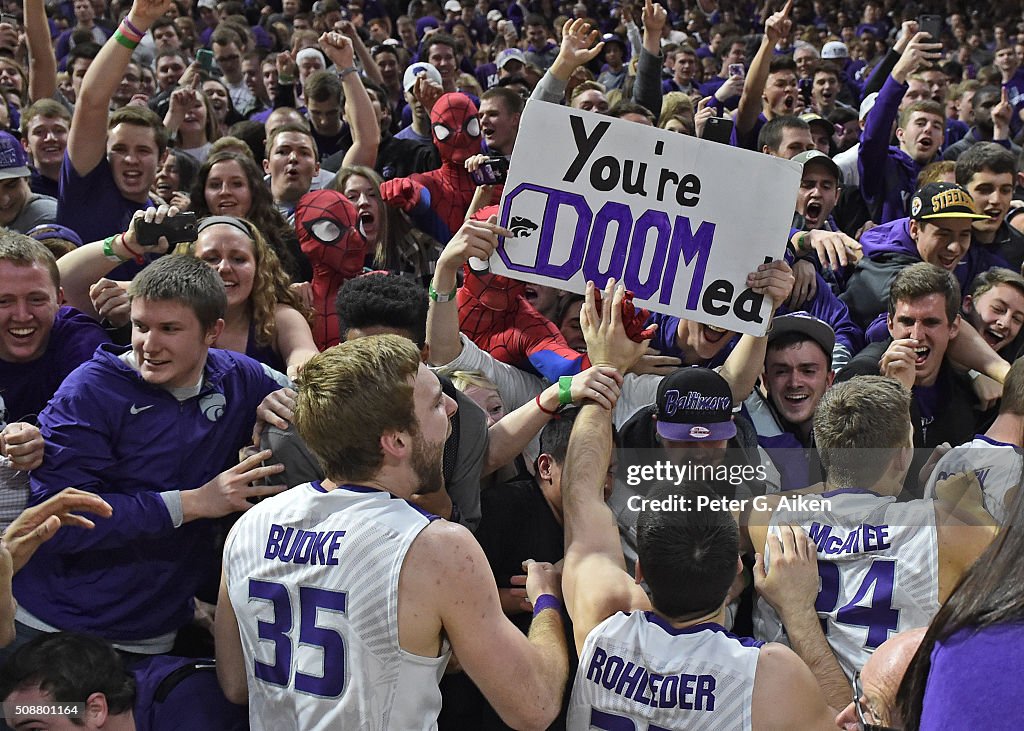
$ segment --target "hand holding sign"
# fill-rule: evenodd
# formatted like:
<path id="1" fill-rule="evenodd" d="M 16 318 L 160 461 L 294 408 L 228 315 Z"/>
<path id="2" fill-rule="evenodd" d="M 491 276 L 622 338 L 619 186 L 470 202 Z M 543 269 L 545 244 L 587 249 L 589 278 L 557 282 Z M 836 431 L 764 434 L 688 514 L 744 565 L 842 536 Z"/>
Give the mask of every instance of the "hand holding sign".
<path id="1" fill-rule="evenodd" d="M 747 286 L 756 293 L 766 296 L 771 300 L 773 313 L 789 298 L 795 283 L 795 279 L 792 270 L 784 260 L 777 260 L 762 264 L 747 277 Z"/>

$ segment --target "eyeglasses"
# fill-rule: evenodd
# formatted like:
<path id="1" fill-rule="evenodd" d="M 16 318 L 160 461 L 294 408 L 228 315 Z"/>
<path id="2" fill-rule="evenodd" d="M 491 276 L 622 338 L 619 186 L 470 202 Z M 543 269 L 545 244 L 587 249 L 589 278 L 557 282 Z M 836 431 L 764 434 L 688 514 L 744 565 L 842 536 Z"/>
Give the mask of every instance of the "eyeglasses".
<path id="1" fill-rule="evenodd" d="M 853 690 L 854 694 L 853 703 L 861 731 L 899 731 L 893 727 L 868 722 L 865 717 L 865 710 L 874 718 L 879 718 L 878 714 L 874 712 L 871 708 L 861 704 L 862 692 L 862 687 L 860 681 L 860 670 L 855 672 L 853 680 Z"/>

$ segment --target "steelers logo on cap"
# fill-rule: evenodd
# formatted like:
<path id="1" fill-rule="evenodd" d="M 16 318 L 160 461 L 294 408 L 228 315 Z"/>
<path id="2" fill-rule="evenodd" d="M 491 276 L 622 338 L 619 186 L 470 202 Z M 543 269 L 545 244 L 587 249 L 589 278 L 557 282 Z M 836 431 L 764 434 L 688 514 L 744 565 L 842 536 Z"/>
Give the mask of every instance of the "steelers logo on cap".
<path id="1" fill-rule="evenodd" d="M 918 215 L 921 211 L 923 205 L 922 200 L 920 196 L 914 196 L 912 200 L 911 207 L 911 216 L 914 217 Z"/>

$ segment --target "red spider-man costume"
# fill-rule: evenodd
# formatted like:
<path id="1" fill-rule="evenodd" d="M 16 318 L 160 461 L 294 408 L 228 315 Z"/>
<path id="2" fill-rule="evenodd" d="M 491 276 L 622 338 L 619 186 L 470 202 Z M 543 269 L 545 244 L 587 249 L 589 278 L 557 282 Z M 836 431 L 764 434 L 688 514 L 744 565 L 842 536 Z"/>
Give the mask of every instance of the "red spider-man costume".
<path id="1" fill-rule="evenodd" d="M 433 139 L 442 160 L 441 168 L 387 181 L 381 185 L 381 196 L 384 201 L 409 213 L 418 227 L 443 243 L 447 242 L 462 224 L 477 187 L 464 166 L 466 159 L 481 152 L 481 137 L 477 108 L 470 98 L 461 93 L 447 93 L 440 97 L 430 112 Z"/>
<path id="2" fill-rule="evenodd" d="M 357 226 L 358 214 L 354 206 L 340 192 L 332 190 L 317 190 L 301 196 L 295 212 L 295 223 L 301 248 L 313 266 L 312 284 L 314 311 L 313 336 L 318 347 L 322 350 L 340 343 L 339 320 L 334 307 L 338 290 L 343 283 L 361 273 L 366 251 L 366 240 Z"/>
<path id="3" fill-rule="evenodd" d="M 498 360 L 528 370 L 534 370 L 552 382 L 562 375 L 572 375 L 590 366 L 589 358 L 570 348 L 556 325 L 536 310 L 525 297 L 525 284 L 498 274 L 476 272 L 464 266 L 464 283 L 457 293 L 461 331 L 477 345 Z M 639 342 L 650 337 L 653 331 L 642 329 L 650 314 L 645 310 L 634 310 L 631 293 L 623 302 L 623 322 L 628 335 Z M 484 220 L 497 213 L 497 206 L 489 206 L 475 213 L 473 219 Z M 597 302 L 600 307 L 600 295 L 598 291 Z"/>

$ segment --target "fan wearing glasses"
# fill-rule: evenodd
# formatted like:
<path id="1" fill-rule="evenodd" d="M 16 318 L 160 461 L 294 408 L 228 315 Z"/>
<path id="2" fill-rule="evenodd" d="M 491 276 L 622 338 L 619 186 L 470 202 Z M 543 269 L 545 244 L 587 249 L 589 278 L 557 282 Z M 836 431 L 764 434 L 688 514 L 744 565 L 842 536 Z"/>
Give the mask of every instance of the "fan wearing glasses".
<path id="1" fill-rule="evenodd" d="M 846 731 L 890 731 L 904 727 L 896 703 L 896 695 L 904 674 L 924 636 L 927 628 L 917 628 L 897 634 L 879 646 L 861 669 L 855 673 L 853 683 L 853 701 L 836 717 L 836 726 Z"/>

